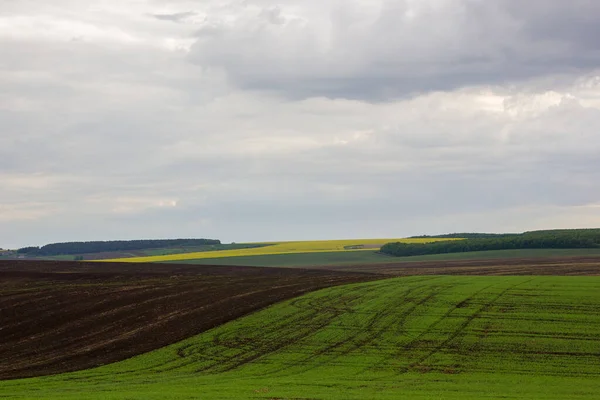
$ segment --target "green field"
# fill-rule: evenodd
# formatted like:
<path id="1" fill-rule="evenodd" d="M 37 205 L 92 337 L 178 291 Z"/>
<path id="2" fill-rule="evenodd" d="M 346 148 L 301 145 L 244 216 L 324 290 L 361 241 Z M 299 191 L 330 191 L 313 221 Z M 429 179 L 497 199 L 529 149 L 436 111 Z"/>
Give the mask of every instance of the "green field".
<path id="1" fill-rule="evenodd" d="M 101 259 L 118 256 L 123 258 L 160 256 L 184 254 L 189 253 L 198 253 L 245 249 L 251 249 L 270 246 L 267 244 L 239 244 L 225 244 L 209 245 L 182 247 L 173 247 L 155 248 L 126 251 L 105 252 L 81 254 L 73 254 L 50 256 L 40 256 L 35 258 L 51 260 L 70 261 L 79 255 L 84 257 L 87 260 Z"/>
<path id="2" fill-rule="evenodd" d="M 397 242 L 416 244 L 421 244 L 444 240 L 433 238 L 424 239 L 418 238 L 409 238 L 389 239 L 381 238 L 379 239 L 351 239 L 329 240 L 297 241 L 270 242 L 254 243 L 246 243 L 250 247 L 240 249 L 226 250 L 209 253 L 205 252 L 188 252 L 180 254 L 173 254 L 157 256 L 147 256 L 109 259 L 104 261 L 129 262 L 171 262 L 210 258 L 221 258 L 292 254 L 370 251 L 378 249 L 383 245 L 392 241 Z M 444 239 L 454 241 L 461 239 Z"/>
<path id="3" fill-rule="evenodd" d="M 581 249 L 526 249 L 504 250 L 494 250 L 470 252 L 452 253 L 437 254 L 405 257 L 393 257 L 392 260 L 403 262 L 414 261 L 429 261 L 452 260 L 504 259 L 527 258 L 550 257 L 572 257 L 595 256 L 600 256 L 600 248 L 583 248 Z"/>
<path id="4" fill-rule="evenodd" d="M 305 267 L 319 265 L 342 265 L 367 264 L 413 262 L 418 261 L 468 260 L 487 259 L 503 259 L 551 257 L 596 256 L 600 256 L 600 249 L 524 249 L 522 250 L 506 250 L 454 253 L 406 257 L 396 257 L 384 255 L 374 251 L 361 251 L 283 254 L 211 258 L 172 261 L 173 263 L 215 265 L 241 265 L 271 267 Z"/>
<path id="5" fill-rule="evenodd" d="M 600 387 L 600 277 L 489 277 L 421 276 L 393 279 L 329 288 L 284 302 L 168 347 L 118 363 L 90 370 L 50 377 L 0 382 L 0 398 L 63 399 L 226 399 L 245 398 L 290 399 L 597 399 Z"/>
<path id="6" fill-rule="evenodd" d="M 387 262 L 396 262 L 397 258 L 380 254 L 375 251 L 351 251 L 343 252 L 337 251 L 335 252 L 307 253 L 279 254 L 248 256 L 244 256 L 217 258 L 210 258 L 175 261 L 172 263 L 183 264 L 226 265 L 240 265 L 270 267 L 297 267 L 323 265 L 338 265 L 367 263 L 367 264 Z"/>

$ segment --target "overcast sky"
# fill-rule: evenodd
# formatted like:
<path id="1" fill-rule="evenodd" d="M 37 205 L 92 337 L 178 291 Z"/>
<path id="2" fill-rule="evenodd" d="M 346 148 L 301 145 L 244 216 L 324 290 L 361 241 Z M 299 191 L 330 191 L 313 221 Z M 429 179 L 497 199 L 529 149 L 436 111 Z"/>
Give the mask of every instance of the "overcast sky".
<path id="1" fill-rule="evenodd" d="M 591 0 L 158 0 L 0 0 L 0 247 L 8 248 L 62 241 L 190 237 L 218 238 L 225 242 L 310 239 L 384 237 L 468 231 L 512 232 L 546 228 L 600 227 L 600 1 Z"/>

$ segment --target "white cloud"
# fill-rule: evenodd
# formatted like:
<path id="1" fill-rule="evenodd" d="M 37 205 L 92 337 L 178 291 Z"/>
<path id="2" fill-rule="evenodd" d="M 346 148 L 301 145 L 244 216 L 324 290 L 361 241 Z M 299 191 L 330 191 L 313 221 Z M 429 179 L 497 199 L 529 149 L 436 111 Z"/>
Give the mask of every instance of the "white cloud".
<path id="1" fill-rule="evenodd" d="M 14 223 L 16 224 L 21 221 L 39 221 L 46 217 L 59 211 L 59 210 L 47 204 L 35 202 L 21 202 L 17 203 L 0 203 L 0 222 L 8 224 L 9 223 Z M 10 240 L 10 238 L 8 237 L 3 240 Z"/>
<path id="2" fill-rule="evenodd" d="M 129 215 L 134 214 L 143 214 L 153 209 L 168 208 L 172 208 L 177 207 L 178 199 L 166 199 L 159 197 L 119 196 L 109 197 L 101 195 L 94 196 L 89 196 L 85 199 L 86 204 L 89 208 L 96 209 L 104 213 L 125 214 Z"/>
<path id="3" fill-rule="evenodd" d="M 72 41 L 113 42 L 131 44 L 140 41 L 133 36 L 115 27 L 101 27 L 87 23 L 77 21 L 37 16 L 17 16 L 15 17 L 0 17 L 0 39 L 48 41 Z"/>

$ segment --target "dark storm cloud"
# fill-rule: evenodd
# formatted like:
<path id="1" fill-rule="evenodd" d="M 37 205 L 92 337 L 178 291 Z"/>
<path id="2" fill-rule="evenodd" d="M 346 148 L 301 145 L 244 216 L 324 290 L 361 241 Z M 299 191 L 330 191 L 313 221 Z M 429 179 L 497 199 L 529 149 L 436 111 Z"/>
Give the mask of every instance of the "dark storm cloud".
<path id="1" fill-rule="evenodd" d="M 549 40 L 558 42 L 569 43 L 582 50 L 600 50 L 600 43 L 597 39 L 600 35 L 600 25 L 598 21 L 600 14 L 600 3 L 593 0 L 554 1 L 542 0 L 530 0 L 525 2 L 518 0 L 500 0 L 501 8 L 505 9 L 518 21 L 522 24 L 524 32 L 530 37 L 538 40 L 545 41 Z"/>
<path id="2" fill-rule="evenodd" d="M 502 0 L 498 1 L 462 0 L 447 2 L 393 0 L 384 2 L 379 10 L 371 16 L 353 1 L 340 3 L 322 13 L 328 13 L 327 19 L 315 19 L 286 13 L 285 7 L 265 7 L 262 11 L 250 13 L 233 24 L 213 24 L 202 29 L 190 56 L 192 61 L 201 65 L 223 68 L 238 86 L 248 89 L 276 91 L 293 98 L 320 96 L 374 99 L 386 99 L 434 90 L 448 90 L 470 85 L 503 83 L 551 74 L 589 70 L 600 67 L 600 43 L 596 39 L 600 34 L 600 3 L 581 0 L 567 2 L 555 0 L 531 1 Z"/>

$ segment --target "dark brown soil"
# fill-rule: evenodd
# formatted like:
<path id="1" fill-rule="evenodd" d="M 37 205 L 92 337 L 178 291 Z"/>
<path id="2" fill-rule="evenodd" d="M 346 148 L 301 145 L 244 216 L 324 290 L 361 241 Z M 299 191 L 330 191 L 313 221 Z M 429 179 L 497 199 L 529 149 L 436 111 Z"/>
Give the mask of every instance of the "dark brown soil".
<path id="1" fill-rule="evenodd" d="M 576 275 L 600 275 L 600 257 L 580 256 L 576 257 L 559 257 L 537 258 L 509 259 L 456 260 L 448 261 L 391 262 L 387 263 L 347 265 L 334 266 L 328 265 L 313 268 L 341 271 L 366 272 L 398 276 L 413 275 L 538 275 L 561 275 L 565 276 Z"/>
<path id="2" fill-rule="evenodd" d="M 72 262 L 22 260 L 0 262 L 0 379 L 7 379 L 52 374 L 88 368 L 120 360 L 171 344 L 272 304 L 314 290 L 340 284 L 380 279 L 383 275 L 395 276 L 431 274 L 466 275 L 600 275 L 600 257 L 563 257 L 555 258 L 461 260 L 424 262 L 391 262 L 386 264 L 326 266 L 310 269 L 239 267 L 193 265 Z"/>
<path id="3" fill-rule="evenodd" d="M 361 273 L 294 269 L 160 264 L 142 264 L 40 261 L 19 260 L 15 261 L 0 261 L 0 379 L 6 379 L 44 375 L 89 368 L 120 360 L 171 344 L 282 300 L 291 298 L 310 291 L 335 285 L 377 279 L 382 276 Z"/>

